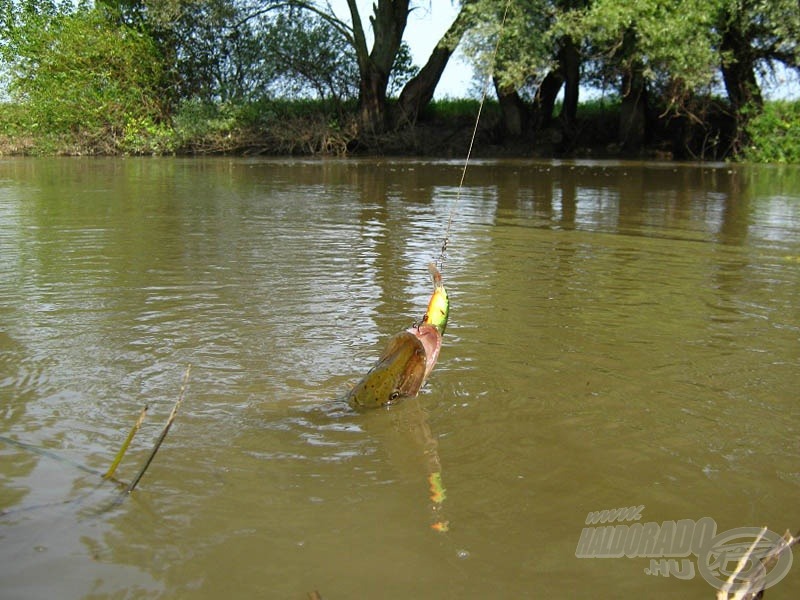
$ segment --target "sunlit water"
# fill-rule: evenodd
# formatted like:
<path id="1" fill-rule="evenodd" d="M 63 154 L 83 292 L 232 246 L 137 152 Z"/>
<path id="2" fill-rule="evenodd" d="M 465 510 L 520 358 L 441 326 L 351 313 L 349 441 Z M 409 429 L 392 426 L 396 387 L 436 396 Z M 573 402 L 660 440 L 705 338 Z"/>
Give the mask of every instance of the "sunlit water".
<path id="1" fill-rule="evenodd" d="M 800 344 L 800 168 L 491 161 L 471 164 L 461 196 L 457 194 L 461 164 L 435 161 L 103 160 L 0 161 L 0 598 L 304 598 L 315 589 L 325 598 L 711 598 L 716 591 L 697 574 L 689 580 L 645 574 L 650 558 L 576 558 L 576 550 L 589 511 L 643 505 L 642 522 L 713 517 L 720 531 L 747 526 L 800 530 L 800 461 L 798 382 Z M 426 263 L 436 257 L 453 207 L 448 256 L 443 272 L 453 308 L 439 363 L 421 396 L 389 410 L 356 413 L 338 400 L 376 358 L 388 337 L 422 316 L 430 290 Z M 100 479 L 145 403 L 150 414 L 116 476 L 127 482 L 135 475 L 176 401 L 187 364 L 193 368 L 176 423 L 136 492 L 116 505 L 117 487 Z M 796 599 L 800 588 L 797 565 L 767 596 Z M 447 494 L 441 505 L 431 500 L 427 476 L 439 471 Z M 445 520 L 451 529 L 439 534 L 430 525 Z"/>

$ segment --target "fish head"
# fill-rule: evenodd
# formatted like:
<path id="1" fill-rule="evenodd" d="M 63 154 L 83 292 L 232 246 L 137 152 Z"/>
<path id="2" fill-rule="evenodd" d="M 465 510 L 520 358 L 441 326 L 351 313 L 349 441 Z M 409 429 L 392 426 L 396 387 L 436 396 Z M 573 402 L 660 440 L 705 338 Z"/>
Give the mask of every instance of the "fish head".
<path id="1" fill-rule="evenodd" d="M 359 383 L 349 393 L 347 399 L 352 405 L 362 408 L 374 408 L 393 404 L 405 397 L 416 396 L 426 377 L 426 350 L 421 341 L 413 334 L 404 330 L 392 337 L 378 361 Z"/>

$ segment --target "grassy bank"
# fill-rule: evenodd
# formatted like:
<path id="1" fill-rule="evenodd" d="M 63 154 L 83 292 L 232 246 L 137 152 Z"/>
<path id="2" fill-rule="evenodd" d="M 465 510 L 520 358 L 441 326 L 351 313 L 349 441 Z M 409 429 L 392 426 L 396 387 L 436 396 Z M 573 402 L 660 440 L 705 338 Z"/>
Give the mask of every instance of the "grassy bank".
<path id="1" fill-rule="evenodd" d="M 62 128 L 35 121 L 22 105 L 0 104 L 0 155 L 170 155 L 174 154 L 301 155 L 325 155 L 382 154 L 387 155 L 464 156 L 479 106 L 476 100 L 436 100 L 429 105 L 414 125 L 366 139 L 358 136 L 354 103 L 336 103 L 307 100 L 271 100 L 245 104 L 206 104 L 188 101 L 178 108 L 170 119 L 158 122 L 149 117 L 129 116 L 112 123 L 70 123 Z M 706 159 L 735 158 L 756 162 L 800 163 L 800 102 L 769 102 L 762 113 L 750 120 L 746 130 L 746 142 L 739 157 L 728 156 L 722 138 L 726 127 L 713 121 L 687 129 L 681 119 L 654 119 L 642 157 Z M 483 110 L 475 148 L 475 156 L 617 156 L 620 103 L 612 99 L 581 103 L 577 121 L 567 128 L 556 118 L 545 127 L 513 140 L 504 136 L 500 108 L 496 102 L 488 102 Z M 717 111 L 722 123 L 725 111 Z M 712 139 L 719 147 L 710 146 Z"/>
<path id="2" fill-rule="evenodd" d="M 0 155 L 131 155 L 210 154 L 344 154 L 355 135 L 354 121 L 350 116 L 355 107 L 329 105 L 325 103 L 309 101 L 265 101 L 251 104 L 208 104 L 189 102 L 182 105 L 169 120 L 156 121 L 150 117 L 131 116 L 115 122 L 89 125 L 75 122 L 66 128 L 44 127 L 29 115 L 21 105 L 0 104 Z"/>

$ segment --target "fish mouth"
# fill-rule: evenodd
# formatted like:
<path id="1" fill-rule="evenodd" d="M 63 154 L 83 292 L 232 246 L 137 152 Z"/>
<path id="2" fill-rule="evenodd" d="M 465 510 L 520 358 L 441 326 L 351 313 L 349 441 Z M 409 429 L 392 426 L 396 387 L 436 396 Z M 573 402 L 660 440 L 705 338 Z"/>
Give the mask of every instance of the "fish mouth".
<path id="1" fill-rule="evenodd" d="M 432 371 L 437 361 L 442 344 L 442 334 L 437 326 L 424 324 L 423 325 L 411 327 L 405 331 L 411 333 L 420 341 L 423 346 L 426 356 L 426 364 L 424 377 L 422 383 L 426 380 Z"/>

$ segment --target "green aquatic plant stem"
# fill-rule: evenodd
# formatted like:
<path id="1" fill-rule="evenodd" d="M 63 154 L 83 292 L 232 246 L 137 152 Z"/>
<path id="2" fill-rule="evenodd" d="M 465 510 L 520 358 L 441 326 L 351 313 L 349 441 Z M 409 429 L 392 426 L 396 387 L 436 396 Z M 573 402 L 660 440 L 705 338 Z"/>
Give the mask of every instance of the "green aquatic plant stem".
<path id="1" fill-rule="evenodd" d="M 114 459 L 107 472 L 103 476 L 104 479 L 111 479 L 122 460 L 136 434 L 139 430 L 147 414 L 148 406 L 145 404 L 138 418 Z"/>
<path id="2" fill-rule="evenodd" d="M 179 396 L 172 410 L 164 427 L 148 457 L 144 464 L 129 486 L 125 489 L 124 494 L 130 494 L 136 487 L 151 463 L 167 435 L 177 415 L 177 412 L 183 400 L 188 382 L 191 369 L 191 364 L 188 365 L 184 374 Z"/>

